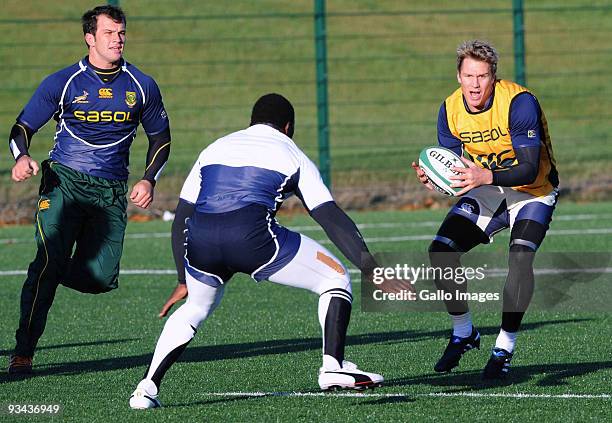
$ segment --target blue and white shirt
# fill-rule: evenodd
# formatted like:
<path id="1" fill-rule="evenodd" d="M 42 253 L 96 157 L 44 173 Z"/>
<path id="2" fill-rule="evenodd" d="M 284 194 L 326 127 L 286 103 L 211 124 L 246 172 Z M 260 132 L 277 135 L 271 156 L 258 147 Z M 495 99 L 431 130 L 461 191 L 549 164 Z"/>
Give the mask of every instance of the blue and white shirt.
<path id="1" fill-rule="evenodd" d="M 273 216 L 285 199 L 296 193 L 309 211 L 326 202 L 333 201 L 331 194 L 323 182 L 316 166 L 296 145 L 291 139 L 279 131 L 265 124 L 258 124 L 218 139 L 201 152 L 182 188 L 180 198 L 195 205 L 195 211 L 202 213 L 223 213 L 236 210 L 252 204 L 263 204 Z"/>
<path id="2" fill-rule="evenodd" d="M 54 146 L 49 155 L 54 160 L 73 169 L 93 176 L 116 180 L 126 180 L 128 176 L 129 148 L 136 135 L 138 124 L 141 123 L 146 133 L 153 136 L 169 129 L 169 123 L 159 88 L 153 79 L 122 59 L 120 74 L 106 84 L 84 59 L 47 77 L 40 85 L 16 120 L 37 132 L 52 116 L 57 123 Z"/>

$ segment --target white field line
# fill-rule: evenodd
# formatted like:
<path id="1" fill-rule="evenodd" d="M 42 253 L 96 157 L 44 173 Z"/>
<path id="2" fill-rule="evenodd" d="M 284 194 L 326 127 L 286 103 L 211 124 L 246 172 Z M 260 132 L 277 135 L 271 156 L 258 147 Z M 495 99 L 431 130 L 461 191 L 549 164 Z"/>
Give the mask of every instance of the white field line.
<path id="1" fill-rule="evenodd" d="M 612 228 L 608 227 L 607 228 L 581 229 L 568 229 L 554 230 L 554 229 L 547 231 L 546 236 L 569 235 L 581 235 L 585 234 L 594 235 L 606 235 L 612 233 Z M 398 236 L 384 237 L 379 237 L 365 238 L 366 243 L 391 242 L 402 242 L 409 241 L 430 240 L 433 238 L 433 234 L 429 235 Z M 321 244 L 330 244 L 330 240 L 322 240 Z M 496 235 L 499 236 L 508 236 L 508 233 Z"/>
<path id="2" fill-rule="evenodd" d="M 612 395 L 608 394 L 576 394 L 572 393 L 560 394 L 542 394 L 520 393 L 488 393 L 466 392 L 453 392 L 447 393 L 443 392 L 406 394 L 402 393 L 362 393 L 332 392 L 210 392 L 199 394 L 203 397 L 311 397 L 332 397 L 365 398 L 403 398 L 426 397 L 444 397 L 496 398 L 529 399 L 602 399 L 607 400 L 612 399 Z"/>
<path id="3" fill-rule="evenodd" d="M 358 229 L 398 228 L 411 227 L 438 227 L 442 222 L 442 218 L 441 220 L 414 222 L 383 222 L 364 224 L 357 224 Z M 612 214 L 576 214 L 574 215 L 569 215 L 553 216 L 553 221 L 567 221 L 590 220 L 599 220 L 612 219 Z M 299 231 L 313 231 L 322 230 L 320 226 L 316 225 L 305 225 L 303 226 L 299 226 L 291 227 L 292 230 Z"/>
<path id="4" fill-rule="evenodd" d="M 550 229 L 545 236 L 568 235 L 581 235 L 585 234 L 592 235 L 606 235 L 612 233 L 612 228 L 608 227 L 604 228 L 576 229 Z M 396 236 L 380 237 L 366 237 L 365 240 L 368 243 L 374 243 L 385 242 L 389 243 L 396 242 L 417 241 L 432 240 L 434 233 L 423 235 Z M 170 231 L 167 232 L 126 234 L 124 238 L 129 239 L 170 238 Z M 27 243 L 33 243 L 35 239 L 31 238 L 8 238 L 0 239 L 0 245 Z M 328 239 L 320 239 L 316 241 L 323 244 L 332 244 Z M 289 229 L 296 231 L 305 231 L 304 227 L 290 227 Z M 497 236 L 509 236 L 506 232 Z M 387 223 L 383 225 L 396 225 L 392 223 Z M 408 225 L 399 225 L 396 227 L 403 227 Z M 316 228 L 321 230 L 321 227 L 311 227 Z M 437 226 L 440 222 L 436 222 Z"/>
<path id="5" fill-rule="evenodd" d="M 557 269 L 534 269 L 534 275 L 553 275 L 575 273 L 583 273 L 606 274 L 612 273 L 612 267 L 608 267 L 604 268 L 579 268 Z M 176 270 L 174 269 L 120 269 L 120 275 L 176 275 Z M 486 275 L 490 277 L 505 277 L 507 273 L 507 269 L 497 268 L 492 268 L 485 271 Z M 7 276 L 26 275 L 28 270 L 7 270 L 5 271 L 0 271 L 0 276 Z M 360 271 L 352 268 L 348 270 L 350 274 L 356 275 L 360 274 Z M 360 282 L 355 280 L 352 282 Z"/>

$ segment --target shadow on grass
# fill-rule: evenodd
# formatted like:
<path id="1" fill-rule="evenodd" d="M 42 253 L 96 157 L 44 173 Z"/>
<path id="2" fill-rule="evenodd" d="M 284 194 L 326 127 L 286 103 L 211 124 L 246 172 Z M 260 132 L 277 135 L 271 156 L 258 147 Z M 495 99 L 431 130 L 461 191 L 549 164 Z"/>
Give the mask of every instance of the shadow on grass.
<path id="1" fill-rule="evenodd" d="M 539 375 L 545 375 L 535 386 L 547 387 L 568 385 L 568 379 L 592 373 L 605 369 L 612 369 L 612 361 L 598 361 L 592 362 L 558 363 L 517 366 L 512 366 L 508 378 L 504 380 L 482 380 L 481 371 L 468 371 L 439 374 L 433 373 L 407 378 L 402 378 L 385 381 L 385 386 L 413 386 L 422 385 L 453 389 L 440 389 L 446 393 L 476 391 L 523 383 L 529 381 Z"/>
<path id="2" fill-rule="evenodd" d="M 320 350 L 322 346 L 320 338 L 301 338 L 295 339 L 274 340 L 187 348 L 179 360 L 183 362 L 204 362 L 220 360 L 233 359 L 316 350 Z M 154 345 L 149 345 L 151 353 L 133 356 L 117 357 L 93 360 L 60 362 L 50 364 L 44 367 L 34 367 L 34 376 L 63 375 L 72 375 L 93 372 L 121 370 L 125 369 L 144 368 L 149 365 Z M 354 335 L 347 337 L 347 345 L 357 345 L 380 344 L 403 342 L 414 342 L 434 338 L 443 338 L 449 335 L 449 330 L 437 330 L 435 331 L 395 331 Z M 444 386 L 456 385 L 465 386 L 476 385 L 477 375 L 458 373 L 447 376 L 421 376 L 417 378 L 390 381 L 387 385 L 417 384 L 422 383 L 440 384 Z M 533 330 L 543 326 L 583 322 L 591 319 L 563 319 L 528 323 L 523 325 L 522 331 Z M 0 384 L 23 380 L 4 373 L 0 375 Z M 481 334 L 496 334 L 499 327 L 479 327 Z M 129 339 L 118 339 L 120 340 L 101 341 L 97 344 L 109 344 L 129 341 Z M 80 344 L 46 346 L 49 349 L 77 346 Z M 538 374 L 546 371 L 545 367 L 539 366 Z M 520 378 L 520 367 L 515 371 Z M 81 345 L 94 345 L 97 343 L 85 343 Z M 590 363 L 583 364 L 588 367 Z M 576 365 L 578 369 L 582 365 Z"/>
<path id="3" fill-rule="evenodd" d="M 385 397 L 373 400 L 362 401 L 356 402 L 352 405 L 394 405 L 407 404 L 415 402 L 416 400 L 415 398 L 408 395 L 404 396 Z"/>
<path id="4" fill-rule="evenodd" d="M 139 340 L 141 338 L 124 338 L 122 339 L 107 340 L 97 341 L 85 342 L 54 345 L 49 345 L 37 347 L 36 350 L 37 352 L 47 350 L 61 349 L 68 348 L 89 346 L 106 345 L 125 343 Z M 11 350 L 0 350 L 0 356 L 9 355 L 14 351 Z"/>
<path id="5" fill-rule="evenodd" d="M 231 397 L 224 397 L 216 399 L 197 401 L 187 403 L 167 404 L 163 404 L 163 408 L 175 408 L 190 407 L 200 405 L 206 405 L 223 404 L 237 402 L 247 400 L 260 399 L 260 396 L 233 396 Z"/>

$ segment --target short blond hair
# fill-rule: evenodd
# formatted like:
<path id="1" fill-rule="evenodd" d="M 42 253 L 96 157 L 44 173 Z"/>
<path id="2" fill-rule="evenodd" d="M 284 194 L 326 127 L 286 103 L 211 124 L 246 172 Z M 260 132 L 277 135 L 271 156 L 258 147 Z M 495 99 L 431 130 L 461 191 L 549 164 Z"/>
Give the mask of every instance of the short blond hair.
<path id="1" fill-rule="evenodd" d="M 492 75 L 495 76 L 497 69 L 497 65 L 499 57 L 494 47 L 490 44 L 484 41 L 478 40 L 471 40 L 462 42 L 457 48 L 457 70 L 460 71 L 463 60 L 468 57 L 476 60 L 485 62 L 489 64 Z"/>

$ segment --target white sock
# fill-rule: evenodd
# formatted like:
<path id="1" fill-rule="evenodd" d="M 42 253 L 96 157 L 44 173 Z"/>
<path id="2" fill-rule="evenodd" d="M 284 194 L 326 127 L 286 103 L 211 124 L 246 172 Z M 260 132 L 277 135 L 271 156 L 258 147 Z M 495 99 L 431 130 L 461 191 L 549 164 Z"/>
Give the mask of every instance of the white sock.
<path id="1" fill-rule="evenodd" d="M 511 353 L 513 352 L 515 345 L 518 332 L 511 333 L 513 332 L 507 332 L 502 329 L 501 328 L 499 334 L 496 340 L 495 347 L 497 348 L 501 348 Z"/>
<path id="2" fill-rule="evenodd" d="M 186 302 L 171 315 L 166 322 L 157 343 L 145 380 L 151 380 L 158 387 L 161 382 L 161 378 L 176 360 L 194 336 L 198 327 L 214 310 L 220 303 L 224 290 L 224 286 L 212 287 L 196 280 L 187 273 L 186 276 L 189 295 Z"/>
<path id="3" fill-rule="evenodd" d="M 328 371 L 334 371 L 338 370 L 342 368 L 342 363 L 339 363 L 335 358 L 330 355 L 323 355 L 323 368 Z"/>
<path id="4" fill-rule="evenodd" d="M 168 319 L 157 342 L 153 357 L 147 373 L 145 379 L 149 380 L 156 379 L 155 374 L 163 363 L 165 369 L 169 368 L 172 363 L 178 359 L 178 356 L 168 362 L 167 357 L 178 348 L 184 348 L 192 339 L 200 322 L 200 312 L 199 308 L 193 306 L 191 302 L 187 302 L 177 309 Z"/>
<path id="5" fill-rule="evenodd" d="M 461 315 L 450 315 L 452 320 L 453 328 L 453 335 L 463 338 L 467 338 L 471 335 L 473 326 L 470 312 L 467 312 Z"/>
<path id="6" fill-rule="evenodd" d="M 157 387 L 153 381 L 149 379 L 144 379 L 138 384 L 137 388 L 141 388 L 145 390 L 146 391 L 148 395 L 157 395 L 158 391 Z"/>

